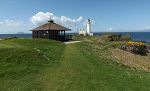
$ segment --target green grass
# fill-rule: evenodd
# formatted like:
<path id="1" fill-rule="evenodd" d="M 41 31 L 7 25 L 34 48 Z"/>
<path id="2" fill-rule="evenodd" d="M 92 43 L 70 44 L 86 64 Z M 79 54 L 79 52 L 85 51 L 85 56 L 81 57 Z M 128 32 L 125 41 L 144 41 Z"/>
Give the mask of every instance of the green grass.
<path id="1" fill-rule="evenodd" d="M 101 91 L 149 91 L 150 89 L 149 85 L 150 83 L 150 73 L 134 70 L 132 70 L 128 67 L 121 64 L 116 63 L 114 59 L 109 58 L 109 54 L 106 47 L 104 46 L 99 46 L 99 48 L 95 47 L 97 45 L 86 43 L 81 43 L 77 45 L 80 51 L 88 60 L 89 64 L 93 65 L 95 68 L 93 69 L 96 74 L 90 73 L 93 77 L 90 82 L 91 82 L 96 78 L 98 78 L 94 81 L 96 85 L 93 84 L 93 87 L 101 89 Z"/>
<path id="2" fill-rule="evenodd" d="M 40 81 L 38 84 L 36 81 L 37 77 L 41 74 L 38 74 L 47 67 L 51 68 L 52 67 L 56 64 L 57 64 L 64 50 L 65 46 L 65 45 L 59 42 L 53 41 L 44 40 L 40 40 L 20 39 L 14 39 L 10 40 L 6 40 L 0 41 L 0 91 L 29 91 L 34 90 L 36 91 L 41 89 L 40 85 L 41 85 Z M 50 60 L 48 60 L 42 55 L 46 55 L 48 56 Z M 40 52 L 42 53 L 37 52 L 36 48 L 42 51 Z"/>
<path id="3" fill-rule="evenodd" d="M 112 60 L 109 56 L 108 48 L 109 44 L 99 45 L 94 44 L 85 42 L 65 45 L 59 42 L 48 40 L 40 40 L 34 39 L 36 40 L 24 39 L 13 39 L 11 40 L 6 40 L 0 41 L 0 91 L 150 91 L 150 73 L 143 72 L 141 71 L 133 70 L 126 66 L 116 63 L 113 58 Z M 38 53 L 36 49 L 42 50 Z M 51 60 L 47 60 L 44 55 L 49 59 Z"/>
<path id="4" fill-rule="evenodd" d="M 47 72 L 49 71 L 44 72 L 51 78 L 47 81 L 49 85 L 45 87 L 53 91 L 73 91 L 71 90 L 78 91 L 148 91 L 150 90 L 149 86 L 150 80 L 150 75 L 149 73 L 141 72 L 137 72 L 139 71 L 129 69 L 129 68 L 122 65 L 118 64 L 112 60 L 107 57 L 106 56 L 105 49 L 95 50 L 90 50 L 95 46 L 88 44 L 90 43 L 80 43 L 76 44 L 73 44 L 67 45 L 66 50 L 62 59 L 59 66 L 53 71 L 49 73 Z M 101 52 L 103 53 L 98 53 Z"/>

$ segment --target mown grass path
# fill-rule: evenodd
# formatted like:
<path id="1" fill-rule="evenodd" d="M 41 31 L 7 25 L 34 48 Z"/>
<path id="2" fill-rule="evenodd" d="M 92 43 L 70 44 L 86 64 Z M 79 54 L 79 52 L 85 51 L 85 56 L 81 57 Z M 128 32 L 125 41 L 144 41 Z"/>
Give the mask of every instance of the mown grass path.
<path id="1" fill-rule="evenodd" d="M 96 80 L 96 76 L 100 75 L 96 73 L 95 74 L 95 70 L 98 70 L 95 66 L 90 63 L 89 62 L 87 58 L 78 50 L 74 44 L 68 44 L 64 53 L 62 56 L 61 61 L 57 66 L 51 69 L 49 69 L 49 68 L 42 73 L 44 77 L 40 79 L 43 80 L 43 85 L 45 89 L 45 90 L 58 91 L 95 91 L 99 89 L 96 84 L 98 84 Z"/>
<path id="2" fill-rule="evenodd" d="M 41 81 L 39 82 L 43 82 L 43 90 L 46 91 L 138 91 L 136 90 L 142 91 L 142 89 L 145 89 L 145 91 L 148 91 L 149 89 L 148 85 L 149 81 L 147 78 L 139 78 L 139 76 L 137 76 L 141 74 L 135 74 L 127 70 L 117 67 L 117 65 L 113 65 L 113 66 L 106 63 L 106 64 L 99 60 L 102 60 L 92 56 L 88 55 L 85 55 L 89 53 L 83 53 L 83 51 L 75 44 L 67 44 L 63 55 L 62 56 L 60 63 L 58 64 L 54 67 L 53 68 L 49 68 L 42 73 L 44 77 L 41 77 L 40 75 Z"/>
<path id="3" fill-rule="evenodd" d="M 45 83 L 44 88 L 46 88 L 46 90 L 57 91 L 97 91 L 95 90 L 99 91 L 101 89 L 97 86 L 99 86 L 100 82 L 98 84 L 97 79 L 97 77 L 100 75 L 94 72 L 97 72 L 94 70 L 98 70 L 93 64 L 89 63 L 88 59 L 78 50 L 74 44 L 68 44 L 66 47 L 66 49 L 61 59 L 61 61 L 59 65 L 58 64 L 56 68 L 52 68 L 55 70 L 49 69 L 51 70 L 47 69 L 48 70 L 44 72 L 46 73 L 43 75 L 48 77 L 43 77 L 48 79 L 43 80 L 43 83 Z M 101 85 L 105 85 L 103 84 L 101 84 Z"/>

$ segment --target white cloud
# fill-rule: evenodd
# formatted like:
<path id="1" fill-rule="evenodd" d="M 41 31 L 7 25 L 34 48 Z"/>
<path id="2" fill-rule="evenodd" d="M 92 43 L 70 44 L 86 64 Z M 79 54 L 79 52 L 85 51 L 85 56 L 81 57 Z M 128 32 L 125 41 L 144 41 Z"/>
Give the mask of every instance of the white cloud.
<path id="1" fill-rule="evenodd" d="M 76 19 L 72 19 L 65 16 L 57 16 L 52 13 L 48 12 L 44 13 L 45 12 L 38 12 L 38 13 L 31 17 L 30 20 L 33 24 L 37 25 L 41 25 L 42 24 L 47 23 L 47 22 L 50 18 L 51 17 L 54 21 L 55 22 L 64 26 L 69 27 L 73 27 L 77 24 L 82 22 L 83 21 L 83 17 L 81 15 L 80 17 Z"/>
<path id="2" fill-rule="evenodd" d="M 109 28 L 105 30 L 111 32 L 114 31 L 114 28 L 112 27 Z"/>
<path id="3" fill-rule="evenodd" d="M 147 29 L 145 30 L 150 29 L 150 26 L 146 26 L 145 29 Z"/>
<path id="4" fill-rule="evenodd" d="M 4 20 L 6 21 L 1 21 L 0 23 L 0 27 L 7 28 L 17 28 L 21 26 L 22 24 L 23 23 L 18 21 L 12 20 Z"/>
<path id="5" fill-rule="evenodd" d="M 49 19 L 51 19 L 49 18 L 53 16 L 53 13 L 45 12 L 47 13 L 39 12 L 38 13 L 33 16 L 32 16 L 30 20 L 33 24 L 38 25 L 45 22 Z"/>
<path id="6" fill-rule="evenodd" d="M 33 26 L 33 24 L 31 25 L 29 22 L 27 23 L 21 21 L 11 20 L 7 20 L 9 19 L 2 21 L 0 21 L 0 33 L 7 33 L 7 34 L 21 32 L 29 32 L 30 28 L 33 28 L 32 26 Z"/>
<path id="7" fill-rule="evenodd" d="M 0 22 L 0 25 L 3 25 L 3 22 Z"/>
<path id="8" fill-rule="evenodd" d="M 21 32 L 30 33 L 30 31 L 28 31 L 35 27 L 42 24 L 47 23 L 47 22 L 50 18 L 51 17 L 54 21 L 55 22 L 64 26 L 71 28 L 71 29 L 80 23 L 82 23 L 83 19 L 83 17 L 82 16 L 76 19 L 72 19 L 65 16 L 60 16 L 60 17 L 53 14 L 54 13 L 46 12 L 47 13 L 42 12 L 38 12 L 38 13 L 34 15 L 29 19 L 31 20 L 26 22 L 24 21 L 19 21 L 11 19 L 12 20 L 8 19 L 5 20 L 1 21 L 0 22 L 0 33 L 5 33 L 7 34 Z"/>

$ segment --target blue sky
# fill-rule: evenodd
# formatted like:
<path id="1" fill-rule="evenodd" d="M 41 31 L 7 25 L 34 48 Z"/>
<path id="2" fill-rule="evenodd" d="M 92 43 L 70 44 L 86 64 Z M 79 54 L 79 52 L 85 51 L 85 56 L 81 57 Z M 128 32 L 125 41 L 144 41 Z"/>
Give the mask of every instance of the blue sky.
<path id="1" fill-rule="evenodd" d="M 68 25 L 67 27 L 72 28 L 74 33 L 78 28 L 83 28 L 85 24 L 82 24 L 85 20 L 89 18 L 93 20 L 94 22 L 92 29 L 95 32 L 116 31 L 123 32 L 128 31 L 126 32 L 133 31 L 149 31 L 150 33 L 150 0 L 1 0 L 0 3 L 0 33 L 9 33 L 26 32 L 30 32 L 27 30 L 29 30 L 41 24 L 46 22 L 47 16 L 52 14 L 52 17 L 57 17 L 56 23 L 57 22 L 61 24 L 65 23 L 64 24 L 64 27 L 66 22 L 66 21 L 70 23 L 71 21 L 72 25 Z M 38 20 L 40 16 L 40 20 L 36 21 Z M 66 17 L 61 17 L 61 16 L 65 16 Z M 34 16 L 34 20 L 33 22 L 33 18 Z M 82 19 L 78 19 L 81 18 L 82 16 Z"/>

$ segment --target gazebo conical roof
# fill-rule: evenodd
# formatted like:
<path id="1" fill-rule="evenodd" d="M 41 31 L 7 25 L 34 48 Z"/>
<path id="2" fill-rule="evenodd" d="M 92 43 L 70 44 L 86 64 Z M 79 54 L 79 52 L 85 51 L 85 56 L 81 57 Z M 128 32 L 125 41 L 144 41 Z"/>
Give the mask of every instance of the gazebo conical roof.
<path id="1" fill-rule="evenodd" d="M 58 31 L 70 31 L 71 29 L 65 27 L 58 24 L 54 23 L 54 21 L 50 20 L 49 22 L 38 27 L 31 30 L 31 31 L 35 31 L 48 30 L 55 31 L 53 30 Z"/>

